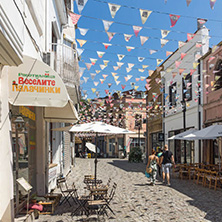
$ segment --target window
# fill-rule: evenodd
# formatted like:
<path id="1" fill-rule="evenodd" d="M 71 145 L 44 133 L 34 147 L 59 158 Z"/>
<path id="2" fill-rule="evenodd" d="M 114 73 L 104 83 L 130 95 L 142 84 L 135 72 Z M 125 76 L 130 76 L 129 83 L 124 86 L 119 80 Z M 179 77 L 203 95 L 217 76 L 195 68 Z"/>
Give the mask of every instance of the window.
<path id="1" fill-rule="evenodd" d="M 215 75 L 214 79 L 215 83 L 214 84 L 214 88 L 211 90 L 217 90 L 221 88 L 222 88 L 222 60 L 218 60 L 215 67 Z"/>
<path id="2" fill-rule="evenodd" d="M 170 108 L 171 110 L 172 106 L 176 106 L 176 92 L 177 94 L 176 86 L 176 82 L 172 84 L 169 88 L 169 96 Z"/>
<path id="3" fill-rule="evenodd" d="M 188 101 L 192 100 L 192 75 L 188 74 L 184 80 L 183 78 L 183 86 L 182 91 L 183 89 L 182 93 L 183 97 L 184 100 Z"/>
<path id="4" fill-rule="evenodd" d="M 138 127 L 142 128 L 142 115 L 140 114 L 136 114 L 135 117 L 135 129 L 140 128 Z"/>

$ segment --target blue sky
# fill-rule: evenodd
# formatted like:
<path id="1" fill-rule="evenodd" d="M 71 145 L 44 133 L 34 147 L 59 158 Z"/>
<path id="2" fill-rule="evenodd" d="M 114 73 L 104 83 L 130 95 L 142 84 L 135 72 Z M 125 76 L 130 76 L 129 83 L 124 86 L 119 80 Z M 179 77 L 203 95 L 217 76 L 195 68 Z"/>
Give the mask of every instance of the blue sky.
<path id="1" fill-rule="evenodd" d="M 116 90 L 122 90 L 121 84 L 126 85 L 126 90 L 132 89 L 130 82 L 134 82 L 136 86 L 139 86 L 138 90 L 145 90 L 145 81 L 137 81 L 134 79 L 143 76 L 148 77 L 148 70 L 155 70 L 157 64 L 155 59 L 166 59 L 166 51 L 175 51 L 178 47 L 178 41 L 187 41 L 187 33 L 194 33 L 197 29 L 197 18 L 209 19 L 205 26 L 210 30 L 210 47 L 222 41 L 222 18 L 221 13 L 222 5 L 222 1 L 217 0 L 213 11 L 210 7 L 210 0 L 192 0 L 188 8 L 185 0 L 168 0 L 166 4 L 161 0 L 88 0 L 81 14 L 82 16 L 78 23 L 78 28 L 85 28 L 89 30 L 85 36 L 81 35 L 78 29 L 76 29 L 76 39 L 83 39 L 88 41 L 83 46 L 84 51 L 81 56 L 81 60 L 78 66 L 86 68 L 82 77 L 89 77 L 88 82 L 81 85 L 83 90 L 87 90 L 88 98 L 95 98 L 97 93 L 92 93 L 91 87 L 96 89 L 101 97 L 105 96 L 105 89 L 109 89 L 112 94 Z M 117 32 L 109 43 L 107 34 L 105 32 L 102 20 L 106 20 L 115 22 L 110 26 L 109 32 Z M 139 9 L 144 9 L 153 11 L 150 16 L 144 24 L 142 24 Z M 121 5 L 114 19 L 111 16 L 107 2 L 111 3 Z M 161 35 L 161 30 L 167 30 L 171 31 L 166 38 L 170 41 L 162 48 L 160 43 Z M 93 81 L 91 78 L 90 73 L 96 73 L 95 70 L 101 70 L 99 64 L 104 64 L 102 60 L 109 60 L 108 66 L 97 75 Z M 174 27 L 170 28 L 170 22 L 169 13 L 181 16 Z M 125 56 L 120 62 L 125 63 L 122 67 L 114 72 L 113 66 L 117 66 L 116 62 L 119 62 L 117 54 L 124 54 Z M 85 63 L 90 63 L 90 58 L 98 59 L 94 66 L 87 70 Z M 143 27 L 137 38 L 135 35 L 132 26 L 134 25 Z M 140 36 L 147 36 L 151 38 L 141 47 Z M 127 63 L 134 63 L 135 65 L 129 73 L 126 72 Z M 111 73 L 116 72 L 118 77 L 118 81 L 122 81 L 117 86 Z M 133 35 L 129 42 L 125 41 L 123 33 Z M 99 79 L 103 79 L 102 74 L 109 75 L 102 85 Z M 102 51 L 106 54 L 101 58 L 99 58 L 96 51 Z M 142 69 L 142 65 L 149 65 L 142 74 L 138 69 Z M 130 52 L 127 51 L 126 46 L 132 46 L 136 48 Z M 124 77 L 128 75 L 134 76 L 130 80 L 126 82 Z M 150 55 L 149 49 L 158 50 L 158 52 Z M 106 49 L 102 43 L 108 43 L 113 44 Z M 74 12 L 79 14 L 75 1 L 74 3 Z M 142 63 L 138 61 L 138 57 L 145 57 Z M 98 86 L 94 86 L 94 81 L 99 82 Z M 112 86 L 109 88 L 107 83 L 112 83 Z M 78 43 L 76 47 L 81 48 Z"/>

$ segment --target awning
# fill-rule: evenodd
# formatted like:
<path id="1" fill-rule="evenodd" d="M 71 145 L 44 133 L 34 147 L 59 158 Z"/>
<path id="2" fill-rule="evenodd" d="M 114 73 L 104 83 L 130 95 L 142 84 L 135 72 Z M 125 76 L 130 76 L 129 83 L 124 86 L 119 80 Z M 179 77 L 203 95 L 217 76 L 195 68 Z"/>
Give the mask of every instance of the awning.
<path id="1" fill-rule="evenodd" d="M 60 122 L 73 123 L 77 122 L 78 118 L 78 115 L 76 110 L 71 100 L 69 100 L 66 106 L 61 108 L 57 108 L 48 107 L 44 108 L 44 119 L 49 122 Z M 61 130 L 64 131 L 69 131 L 67 130 Z M 70 126 L 69 130 L 71 128 Z"/>
<path id="2" fill-rule="evenodd" d="M 45 107 L 44 112 L 44 116 L 47 121 L 54 122 L 69 122 L 74 123 L 78 119 L 78 115 L 76 110 L 69 96 L 66 88 L 59 74 L 42 61 L 32 58 L 28 56 L 24 56 L 23 63 L 17 67 L 9 67 L 8 83 L 9 85 L 9 101 L 12 105 L 19 106 L 28 106 Z"/>
<path id="3" fill-rule="evenodd" d="M 8 83 L 9 85 L 9 101 L 12 105 L 27 106 L 50 107 L 63 107 L 67 105 L 69 98 L 65 85 L 57 72 L 56 72 L 46 64 L 39 60 L 26 56 L 24 56 L 22 64 L 16 67 L 9 67 Z"/>
<path id="4" fill-rule="evenodd" d="M 86 145 L 87 148 L 91 151 L 95 153 L 96 151 L 96 146 L 94 144 L 87 142 Z M 97 153 L 101 152 L 100 151 L 100 150 L 97 146 Z"/>

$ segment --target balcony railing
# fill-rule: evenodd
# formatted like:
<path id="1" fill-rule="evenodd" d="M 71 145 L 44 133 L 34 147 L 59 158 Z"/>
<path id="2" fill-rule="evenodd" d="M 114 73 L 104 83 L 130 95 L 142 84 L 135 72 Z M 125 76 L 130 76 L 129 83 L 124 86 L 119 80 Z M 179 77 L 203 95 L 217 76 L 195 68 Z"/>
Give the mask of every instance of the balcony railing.
<path id="1" fill-rule="evenodd" d="M 46 59 L 46 63 L 50 65 L 59 74 L 66 86 L 78 89 L 80 84 L 80 80 L 79 71 L 78 61 L 76 53 L 76 50 L 75 50 L 68 46 L 63 44 L 53 43 L 52 44 L 52 52 L 50 52 L 50 56 L 48 55 Z"/>

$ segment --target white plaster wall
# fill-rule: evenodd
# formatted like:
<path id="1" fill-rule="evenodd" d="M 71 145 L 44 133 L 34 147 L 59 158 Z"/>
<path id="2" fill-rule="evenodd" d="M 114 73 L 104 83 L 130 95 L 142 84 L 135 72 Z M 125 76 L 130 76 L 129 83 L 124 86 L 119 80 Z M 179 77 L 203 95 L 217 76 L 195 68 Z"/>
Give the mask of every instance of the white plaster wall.
<path id="1" fill-rule="evenodd" d="M 1 200 L 0 203 L 0 221 L 12 221 L 13 219 L 13 175 L 12 146 L 10 136 L 11 127 L 9 119 L 8 95 L 8 70 L 6 66 L 2 71 L 0 70 L 0 101 L 1 107 L 0 114 L 0 143 L 1 141 L 0 149 L 0 188 L 1 186 L 0 193 Z"/>

